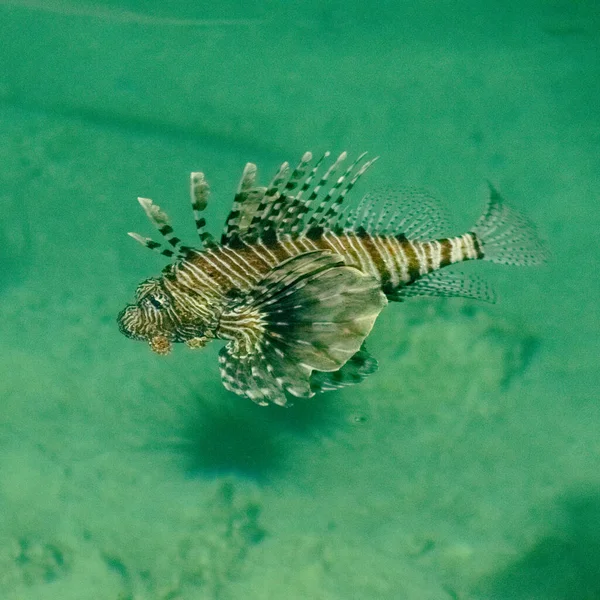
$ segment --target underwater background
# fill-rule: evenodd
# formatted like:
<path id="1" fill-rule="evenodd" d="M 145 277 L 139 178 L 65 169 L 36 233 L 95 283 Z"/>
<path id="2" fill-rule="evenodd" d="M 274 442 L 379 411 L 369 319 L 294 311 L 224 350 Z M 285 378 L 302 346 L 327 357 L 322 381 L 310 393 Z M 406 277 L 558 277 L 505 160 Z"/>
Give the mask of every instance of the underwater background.
<path id="1" fill-rule="evenodd" d="M 598 272 L 600 217 L 600 6 L 596 0 L 227 1 L 217 2 L 1 0 L 0 19 L 0 600 L 191 600 L 202 599 L 431 600 L 600 600 L 600 279 Z M 306 150 L 382 156 L 353 195 L 356 200 L 373 186 L 418 186 L 444 200 L 458 234 L 475 222 L 485 204 L 487 179 L 536 222 L 553 255 L 546 267 L 523 269 L 485 264 L 465 264 L 463 271 L 485 276 L 496 287 L 499 300 L 494 306 L 461 299 L 419 299 L 388 307 L 377 322 L 368 347 L 380 362 L 380 370 L 359 386 L 298 401 L 289 409 L 256 406 L 221 387 L 216 360 L 218 343 L 197 354 L 180 348 L 164 359 L 119 334 L 115 318 L 142 279 L 158 274 L 167 261 L 135 244 L 125 232 L 153 233 L 135 198 L 142 195 L 158 201 L 190 243 L 195 238 L 188 197 L 188 172 L 202 170 L 210 183 L 209 229 L 219 232 L 245 162 L 257 162 L 264 182 L 285 159 L 295 163 Z"/>

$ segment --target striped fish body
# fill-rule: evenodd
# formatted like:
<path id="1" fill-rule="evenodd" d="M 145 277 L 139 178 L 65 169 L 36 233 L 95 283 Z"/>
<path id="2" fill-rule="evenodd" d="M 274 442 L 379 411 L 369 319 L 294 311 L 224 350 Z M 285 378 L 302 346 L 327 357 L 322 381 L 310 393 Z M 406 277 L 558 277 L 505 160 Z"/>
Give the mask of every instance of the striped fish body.
<path id="1" fill-rule="evenodd" d="M 164 245 L 135 234 L 130 234 L 146 246 L 174 259 L 159 278 L 147 280 L 138 287 L 135 304 L 127 306 L 118 317 L 121 331 L 129 337 L 146 341 L 158 354 L 167 354 L 174 342 L 185 342 L 189 348 L 201 348 L 217 337 L 227 342 L 219 357 L 221 375 L 225 387 L 260 404 L 287 404 L 289 395 L 304 397 L 360 382 L 378 366 L 363 344 L 382 308 L 390 301 L 399 301 L 412 296 L 463 296 L 493 301 L 493 294 L 483 282 L 441 270 L 450 265 L 468 260 L 485 259 L 507 264 L 537 264 L 545 257 L 532 225 L 521 215 L 507 206 L 493 188 L 487 209 L 471 231 L 456 237 L 434 236 L 445 224 L 435 204 L 426 195 L 404 194 L 401 201 L 366 196 L 358 207 L 349 210 L 344 203 L 348 192 L 373 161 L 363 161 L 364 154 L 349 166 L 326 192 L 325 184 L 346 159 L 345 152 L 318 177 L 325 156 L 311 168 L 312 155 L 306 153 L 293 173 L 285 162 L 267 188 L 256 186 L 256 166 L 247 164 L 219 244 L 206 232 L 202 212 L 207 205 L 208 187 L 201 173 L 191 174 L 191 199 L 200 240 L 199 248 L 185 247 L 175 235 L 166 215 L 148 199 L 140 199 L 141 205 L 166 241 Z"/>
<path id="2" fill-rule="evenodd" d="M 443 267 L 463 261 L 484 258 L 477 237 L 474 233 L 428 241 L 409 240 L 402 234 L 395 236 L 370 234 L 364 231 L 341 233 L 327 232 L 316 238 L 286 235 L 276 243 L 267 245 L 263 243 L 241 244 L 235 249 L 224 246 L 195 253 L 174 267 L 172 274 L 182 290 L 187 288 L 214 301 L 220 296 L 249 292 L 276 266 L 293 257 L 316 251 L 327 251 L 343 257 L 346 265 L 354 267 L 371 276 L 380 284 L 382 292 L 393 299 L 402 295 L 401 288 L 415 282 L 419 278 Z"/>

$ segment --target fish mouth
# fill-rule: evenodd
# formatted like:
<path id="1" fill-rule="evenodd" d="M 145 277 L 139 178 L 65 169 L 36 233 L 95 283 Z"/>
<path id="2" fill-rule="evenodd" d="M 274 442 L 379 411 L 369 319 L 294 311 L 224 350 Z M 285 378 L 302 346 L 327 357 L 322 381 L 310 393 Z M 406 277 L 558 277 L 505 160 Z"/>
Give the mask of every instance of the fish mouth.
<path id="1" fill-rule="evenodd" d="M 149 345 L 153 352 L 160 355 L 166 355 L 170 353 L 172 349 L 172 343 L 167 337 L 158 335 L 148 340 Z"/>

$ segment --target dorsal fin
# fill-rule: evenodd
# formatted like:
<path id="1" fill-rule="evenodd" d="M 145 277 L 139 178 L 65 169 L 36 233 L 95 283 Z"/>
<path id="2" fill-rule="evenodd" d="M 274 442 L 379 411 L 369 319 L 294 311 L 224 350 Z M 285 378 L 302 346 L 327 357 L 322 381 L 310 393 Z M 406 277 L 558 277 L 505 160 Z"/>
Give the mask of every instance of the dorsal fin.
<path id="1" fill-rule="evenodd" d="M 229 244 L 232 239 L 248 236 L 257 236 L 268 229 L 278 230 L 278 225 L 286 214 L 285 210 L 295 198 L 289 194 L 298 187 L 306 175 L 307 167 L 312 159 L 312 153 L 306 152 L 294 170 L 289 175 L 289 165 L 284 162 L 268 188 L 257 186 L 256 181 L 257 172 L 256 165 L 249 163 L 245 167 L 232 208 L 226 222 L 221 240 L 223 244 Z M 290 177 L 285 177 L 286 172 Z"/>
<path id="2" fill-rule="evenodd" d="M 321 199 L 319 203 L 313 211 L 310 217 L 305 224 L 305 231 L 318 227 L 324 212 L 331 200 L 342 184 L 359 161 L 367 154 L 363 153 L 356 159 L 336 181 L 326 194 Z M 326 173 L 324 178 L 325 182 L 337 169 L 347 157 L 347 153 L 344 151 Z M 320 184 L 311 194 L 309 201 L 313 200 L 317 197 L 322 185 Z"/>
<path id="3" fill-rule="evenodd" d="M 192 172 L 190 175 L 190 196 L 194 217 L 197 232 L 202 245 L 205 247 L 214 246 L 216 243 L 212 235 L 205 230 L 206 224 L 206 219 L 200 215 L 205 209 L 208 203 L 209 187 L 203 173 L 199 172 Z"/>
<path id="4" fill-rule="evenodd" d="M 221 244 L 226 244 L 233 235 L 237 235 L 239 231 L 243 213 L 247 208 L 247 204 L 251 191 L 255 188 L 257 168 L 255 164 L 251 163 L 247 163 L 244 168 L 233 203 L 232 207 L 226 220 L 221 239 Z"/>
<path id="5" fill-rule="evenodd" d="M 282 193 L 270 203 L 263 216 L 263 231 L 270 230 L 280 231 L 279 225 L 294 197 L 291 193 L 299 184 L 306 175 L 308 165 L 312 158 L 312 153 L 306 152 L 286 182 Z"/>
<path id="6" fill-rule="evenodd" d="M 280 234 L 299 234 L 306 233 L 311 229 L 328 227 L 335 224 L 340 208 L 347 194 L 354 186 L 359 177 L 373 164 L 376 159 L 364 161 L 365 154 L 360 155 L 342 174 L 329 189 L 325 189 L 327 183 L 347 158 L 347 152 L 341 153 L 335 161 L 325 168 L 324 163 L 331 153 L 327 152 L 308 170 L 313 157 L 312 153 L 306 152 L 292 172 L 287 162 L 282 164 L 267 188 L 261 188 L 256 185 L 256 167 L 251 162 L 246 166 L 221 238 L 223 244 L 227 244 L 236 239 L 251 241 L 258 239 L 276 240 Z"/>
<path id="7" fill-rule="evenodd" d="M 266 228 L 266 216 L 274 202 L 279 199 L 281 195 L 281 191 L 284 187 L 290 173 L 289 162 L 284 162 L 280 167 L 278 171 L 271 181 L 262 199 L 255 212 L 248 228 L 248 234 L 256 234 L 260 235 Z"/>
<path id="8" fill-rule="evenodd" d="M 411 240 L 429 240 L 444 234 L 448 227 L 448 221 L 445 211 L 438 202 L 430 195 L 423 191 L 411 188 L 406 188 L 392 191 L 385 189 L 372 192 L 364 196 L 356 208 L 339 215 L 336 221 L 331 224 L 332 228 L 337 227 L 346 231 L 355 231 L 362 227 L 366 232 L 375 235 L 402 235 Z"/>
<path id="9" fill-rule="evenodd" d="M 128 232 L 128 235 L 145 247 L 157 252 L 162 255 L 170 258 L 176 255 L 177 253 L 170 249 L 165 247 L 160 243 L 155 241 L 150 238 L 142 236 L 134 232 Z"/>
<path id="10" fill-rule="evenodd" d="M 177 237 L 175 235 L 168 216 L 162 209 L 149 198 L 138 197 L 138 201 L 149 219 L 159 232 L 173 248 L 177 248 L 182 241 Z"/>
<path id="11" fill-rule="evenodd" d="M 170 246 L 165 248 L 163 244 L 133 232 L 129 232 L 130 236 L 144 246 L 150 249 L 170 258 L 174 257 L 185 258 L 193 248 L 183 245 L 180 238 L 176 236 L 167 214 L 156 204 L 151 199 L 139 197 L 138 201 L 149 219 Z M 201 248 L 214 246 L 216 243 L 211 234 L 205 230 L 206 220 L 201 215 L 208 203 L 209 187 L 202 172 L 192 172 L 190 176 L 190 195 L 196 228 L 201 244 Z"/>
<path id="12" fill-rule="evenodd" d="M 486 281 L 475 276 L 468 276 L 461 273 L 443 270 L 430 272 L 409 285 L 403 286 L 388 296 L 388 300 L 401 301 L 413 297 L 463 297 L 492 303 L 496 301 L 495 293 Z"/>
<path id="13" fill-rule="evenodd" d="M 333 226 L 336 220 L 336 216 L 347 194 L 354 186 L 356 182 L 374 162 L 376 158 L 366 161 L 356 170 L 367 153 L 361 154 L 345 171 L 336 181 L 330 189 L 322 195 L 323 190 L 329 179 L 340 167 L 347 157 L 347 153 L 343 151 L 323 174 L 314 187 L 311 187 L 323 159 L 328 157 L 330 153 L 326 153 L 313 169 L 296 197 L 292 198 L 278 228 L 280 233 L 303 234 Z M 302 199 L 302 194 L 311 188 L 310 193 L 306 199 Z M 319 203 L 313 208 L 316 201 Z"/>
<path id="14" fill-rule="evenodd" d="M 291 197 L 287 209 L 282 216 L 280 230 L 284 233 L 296 233 L 300 228 L 302 221 L 302 216 L 308 212 L 308 201 L 303 197 L 305 193 L 310 188 L 323 161 L 330 156 L 330 152 L 327 151 L 318 159 L 295 196 Z"/>
<path id="15" fill-rule="evenodd" d="M 351 179 L 348 178 L 352 171 L 360 162 L 364 157 L 367 154 L 363 152 L 338 180 L 336 184 L 330 191 L 327 196 L 321 204 L 323 210 L 316 209 L 307 225 L 307 230 L 313 226 L 327 228 L 331 228 L 336 221 L 339 210 L 344 200 L 347 193 L 353 188 L 357 181 L 378 158 L 378 156 L 364 163 Z M 339 191 L 338 195 L 324 214 L 324 210 L 333 194 L 341 185 L 346 180 L 346 184 Z"/>
<path id="16" fill-rule="evenodd" d="M 133 232 L 128 233 L 130 236 L 142 245 L 164 256 L 171 258 L 174 256 L 184 257 L 188 248 L 182 245 L 180 239 L 175 234 L 170 222 L 168 215 L 156 204 L 151 199 L 139 197 L 138 201 L 144 210 L 148 218 L 168 243 L 170 247 L 166 247 L 162 244 L 150 238 L 145 237 Z"/>

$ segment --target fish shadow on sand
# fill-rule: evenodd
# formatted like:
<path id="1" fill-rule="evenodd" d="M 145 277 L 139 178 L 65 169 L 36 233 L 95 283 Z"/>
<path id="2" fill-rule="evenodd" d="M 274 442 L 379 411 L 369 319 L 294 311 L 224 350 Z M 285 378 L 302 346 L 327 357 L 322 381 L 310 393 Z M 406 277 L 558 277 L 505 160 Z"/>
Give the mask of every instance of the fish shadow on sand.
<path id="1" fill-rule="evenodd" d="M 588 491 L 571 492 L 559 501 L 559 510 L 557 515 L 551 515 L 551 519 L 558 522 L 551 531 L 525 554 L 501 571 L 492 576 L 477 589 L 475 597 L 490 600 L 528 600 L 532 599 L 559 600 L 597 600 L 600 596 L 600 490 Z"/>
<path id="2" fill-rule="evenodd" d="M 252 479 L 263 480 L 280 472 L 284 473 L 298 443 L 317 444 L 320 437 L 335 426 L 335 403 L 322 397 L 299 400 L 291 409 L 274 406 L 261 407 L 236 397 L 223 395 L 218 402 L 204 402 L 199 399 L 183 432 L 185 460 L 189 474 L 215 474 L 230 473 Z"/>

